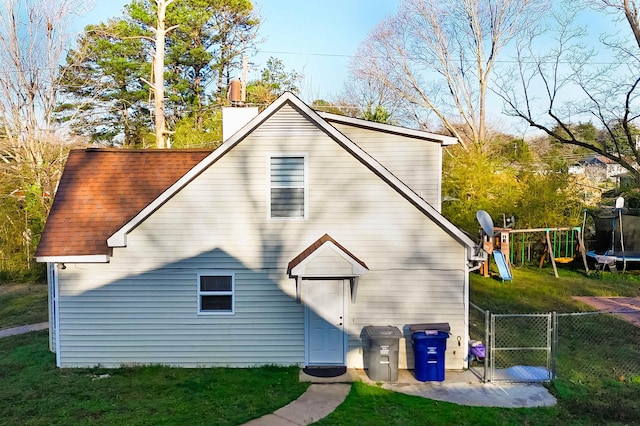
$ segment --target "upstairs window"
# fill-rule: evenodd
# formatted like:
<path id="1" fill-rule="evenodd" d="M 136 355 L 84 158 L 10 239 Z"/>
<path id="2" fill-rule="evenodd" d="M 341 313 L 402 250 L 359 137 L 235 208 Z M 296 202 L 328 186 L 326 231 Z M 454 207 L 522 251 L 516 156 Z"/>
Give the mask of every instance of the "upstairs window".
<path id="1" fill-rule="evenodd" d="M 203 314 L 234 314 L 234 274 L 216 274 L 200 273 L 198 276 L 198 313 Z"/>
<path id="2" fill-rule="evenodd" d="M 272 156 L 270 160 L 270 217 L 274 219 L 303 219 L 306 215 L 306 158 L 303 156 Z"/>

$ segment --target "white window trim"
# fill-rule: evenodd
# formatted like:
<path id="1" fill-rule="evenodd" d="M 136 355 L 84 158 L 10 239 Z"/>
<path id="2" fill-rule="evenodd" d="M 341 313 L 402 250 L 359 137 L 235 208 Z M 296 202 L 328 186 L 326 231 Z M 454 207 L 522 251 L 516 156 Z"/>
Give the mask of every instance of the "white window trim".
<path id="1" fill-rule="evenodd" d="M 304 153 L 271 153 L 267 155 L 266 163 L 267 161 L 267 198 L 266 196 L 267 204 L 267 219 L 274 221 L 302 221 L 308 219 L 308 195 L 309 191 L 308 170 L 308 154 Z M 271 212 L 271 159 L 275 157 L 302 157 L 304 161 L 304 213 L 302 217 L 272 217 Z"/>
<path id="2" fill-rule="evenodd" d="M 235 315 L 235 273 L 230 271 L 212 270 L 202 270 L 197 273 L 197 315 Z M 208 295 L 218 295 L 220 296 L 231 295 L 231 311 L 203 311 L 201 304 L 201 296 L 205 296 Z M 231 291 L 201 291 L 201 276 L 231 276 Z"/>

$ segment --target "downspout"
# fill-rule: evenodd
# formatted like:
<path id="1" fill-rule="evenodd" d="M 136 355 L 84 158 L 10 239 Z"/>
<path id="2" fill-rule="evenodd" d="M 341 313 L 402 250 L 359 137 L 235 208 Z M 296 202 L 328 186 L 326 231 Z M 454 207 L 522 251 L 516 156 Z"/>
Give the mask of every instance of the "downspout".
<path id="1" fill-rule="evenodd" d="M 462 344 L 463 358 L 463 363 L 464 369 L 469 369 L 469 326 L 470 328 L 469 319 L 470 289 L 470 281 L 469 277 L 471 271 L 479 268 L 479 266 L 474 266 L 472 270 L 467 261 L 465 261 L 464 293 L 463 295 L 464 299 L 464 323 L 466 327 L 466 332 L 465 332 Z"/>
<path id="2" fill-rule="evenodd" d="M 53 273 L 53 277 L 54 283 L 53 282 L 54 300 L 55 301 L 54 308 L 54 324 L 55 330 L 56 362 L 56 366 L 60 368 L 61 366 L 61 360 L 60 337 L 60 311 L 59 282 L 58 263 L 54 263 Z"/>

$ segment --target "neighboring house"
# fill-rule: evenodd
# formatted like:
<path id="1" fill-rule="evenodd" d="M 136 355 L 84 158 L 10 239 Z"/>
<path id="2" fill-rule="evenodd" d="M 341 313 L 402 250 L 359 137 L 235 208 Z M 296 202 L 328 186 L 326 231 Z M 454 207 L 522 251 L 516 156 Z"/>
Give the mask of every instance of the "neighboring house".
<path id="1" fill-rule="evenodd" d="M 446 369 L 460 369 L 466 365 L 468 334 L 469 273 L 476 244 L 440 214 L 442 147 L 456 142 L 449 137 L 329 114 L 319 114 L 288 92 L 243 126 L 214 151 L 85 149 L 71 151 L 36 255 L 37 261 L 48 262 L 51 299 L 51 342 L 60 367 L 160 364 L 179 366 L 332 365 L 363 367 L 362 328 L 368 325 L 394 325 L 406 333 L 400 344 L 400 368 L 413 368 L 409 323 L 450 322 L 452 336 L 446 354 Z"/>
<path id="2" fill-rule="evenodd" d="M 591 155 L 580 160 L 568 169 L 569 174 L 579 175 L 583 175 L 590 181 L 597 184 L 606 181 L 615 181 L 617 177 L 625 171 L 621 165 L 606 157 L 601 155 Z"/>

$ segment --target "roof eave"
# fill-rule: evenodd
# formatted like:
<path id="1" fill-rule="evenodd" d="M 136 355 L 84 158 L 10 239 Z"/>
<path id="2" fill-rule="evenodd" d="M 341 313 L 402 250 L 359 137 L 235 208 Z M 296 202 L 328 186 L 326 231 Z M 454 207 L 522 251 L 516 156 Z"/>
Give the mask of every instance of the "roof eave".
<path id="1" fill-rule="evenodd" d="M 448 146 L 458 144 L 458 139 L 454 137 L 446 136 L 420 130 L 407 128 L 388 124 L 374 122 L 362 119 L 355 118 L 327 112 L 316 111 L 322 118 L 330 122 L 336 122 L 363 128 L 367 128 L 380 131 L 416 138 L 422 139 L 433 142 L 439 143 L 443 146 Z"/>
<path id="2" fill-rule="evenodd" d="M 59 256 L 54 255 L 52 256 L 36 256 L 35 258 L 36 262 L 45 263 L 108 263 L 110 259 L 110 255 L 100 254 L 96 254 L 94 255 L 81 255 Z"/>

